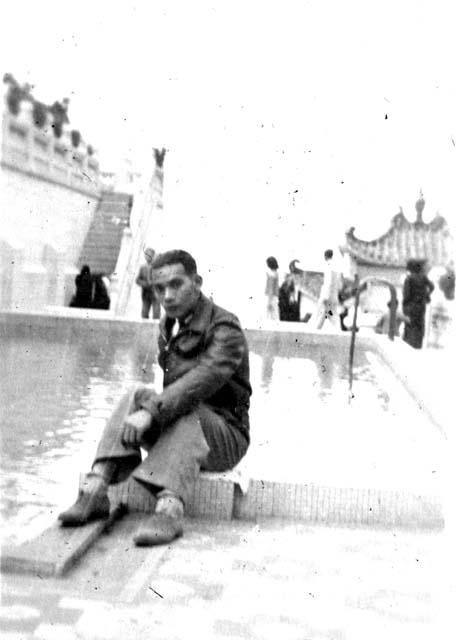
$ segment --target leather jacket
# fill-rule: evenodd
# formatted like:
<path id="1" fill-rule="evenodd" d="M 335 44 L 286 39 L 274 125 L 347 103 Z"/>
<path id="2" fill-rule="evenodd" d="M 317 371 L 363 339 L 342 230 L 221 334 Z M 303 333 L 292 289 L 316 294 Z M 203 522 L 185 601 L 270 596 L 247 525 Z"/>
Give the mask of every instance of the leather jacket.
<path id="1" fill-rule="evenodd" d="M 201 401 L 231 424 L 240 430 L 249 442 L 249 420 L 248 411 L 252 392 L 249 380 L 249 359 L 247 342 L 237 317 L 218 306 L 201 294 L 189 321 L 181 323 L 176 335 L 171 335 L 175 319 L 164 317 L 160 323 L 160 332 L 158 342 L 159 352 L 158 361 L 164 373 L 163 390 L 154 401 L 159 408 L 160 420 L 165 424 L 193 410 Z M 147 409 L 147 401 L 143 400 L 140 404 Z"/>

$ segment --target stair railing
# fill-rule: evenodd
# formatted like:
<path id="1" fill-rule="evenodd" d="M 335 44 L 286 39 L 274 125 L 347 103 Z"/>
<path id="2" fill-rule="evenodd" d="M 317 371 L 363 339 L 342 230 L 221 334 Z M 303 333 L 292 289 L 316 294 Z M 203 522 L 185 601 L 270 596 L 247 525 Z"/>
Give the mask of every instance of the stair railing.
<path id="1" fill-rule="evenodd" d="M 396 287 L 390 282 L 384 279 L 375 277 L 367 277 L 360 281 L 358 276 L 355 276 L 355 290 L 356 290 L 354 307 L 353 322 L 351 329 L 351 335 L 349 357 L 349 397 L 352 398 L 353 370 L 356 334 L 358 330 L 357 325 L 357 320 L 360 297 L 360 295 L 366 284 L 378 284 L 388 287 L 390 291 L 390 297 L 389 306 L 390 310 L 388 332 L 388 338 L 393 342 L 396 332 L 396 314 L 398 305 Z"/>
<path id="2" fill-rule="evenodd" d="M 136 276 L 139 264 L 143 256 L 143 252 L 155 209 L 161 207 L 161 190 L 157 188 L 157 181 L 162 184 L 162 172 L 155 166 L 152 176 L 142 190 L 138 190 L 134 200 L 130 218 L 130 227 L 125 229 L 111 287 L 111 310 L 115 316 L 124 316 L 128 305 L 132 284 Z"/>

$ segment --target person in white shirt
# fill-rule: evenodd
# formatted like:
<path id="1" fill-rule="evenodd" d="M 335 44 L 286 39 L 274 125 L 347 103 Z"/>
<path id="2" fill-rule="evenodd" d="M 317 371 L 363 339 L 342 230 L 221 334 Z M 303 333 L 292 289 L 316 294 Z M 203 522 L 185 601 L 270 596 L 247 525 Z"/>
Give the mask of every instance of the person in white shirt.
<path id="1" fill-rule="evenodd" d="M 266 300 L 266 318 L 270 320 L 279 321 L 279 275 L 278 271 L 279 267 L 278 263 L 275 257 L 271 256 L 266 259 L 267 268 L 265 292 Z"/>
<path id="2" fill-rule="evenodd" d="M 329 320 L 333 325 L 338 326 L 339 321 L 338 316 L 338 295 L 341 282 L 340 274 L 335 269 L 333 263 L 333 251 L 329 249 L 324 252 L 325 263 L 323 284 L 320 293 L 315 316 L 315 323 L 317 330 L 323 327 L 325 320 Z"/>

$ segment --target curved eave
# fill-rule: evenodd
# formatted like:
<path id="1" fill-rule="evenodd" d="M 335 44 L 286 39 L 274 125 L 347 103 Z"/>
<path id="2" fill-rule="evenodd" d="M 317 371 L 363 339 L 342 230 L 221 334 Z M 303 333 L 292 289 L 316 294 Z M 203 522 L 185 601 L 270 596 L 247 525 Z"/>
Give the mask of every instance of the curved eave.
<path id="1" fill-rule="evenodd" d="M 357 264 L 365 266 L 373 266 L 387 268 L 405 268 L 406 263 L 403 261 L 391 261 L 387 262 L 383 260 L 377 260 L 374 258 L 370 258 L 364 255 L 361 255 L 356 251 L 348 246 L 346 249 L 351 258 L 356 261 Z"/>

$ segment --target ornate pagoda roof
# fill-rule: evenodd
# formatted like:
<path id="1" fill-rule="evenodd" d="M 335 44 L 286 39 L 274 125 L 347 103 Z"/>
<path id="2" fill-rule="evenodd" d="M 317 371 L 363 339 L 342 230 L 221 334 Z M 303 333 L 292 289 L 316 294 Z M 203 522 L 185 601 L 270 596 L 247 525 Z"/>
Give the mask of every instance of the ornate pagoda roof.
<path id="1" fill-rule="evenodd" d="M 386 233 L 374 240 L 369 241 L 361 240 L 354 235 L 355 228 L 351 227 L 346 233 L 346 243 L 344 248 L 358 264 L 392 267 L 405 267 L 409 259 L 426 259 L 430 267 L 437 266 L 444 266 L 453 258 L 454 245 L 452 236 L 448 225 L 445 219 L 437 213 L 429 223 L 425 223 L 422 218 L 425 201 L 421 193 L 419 198 L 415 205 L 417 214 L 415 221 L 411 222 L 406 218 L 401 207 L 399 212 L 392 219 L 390 227 Z"/>

